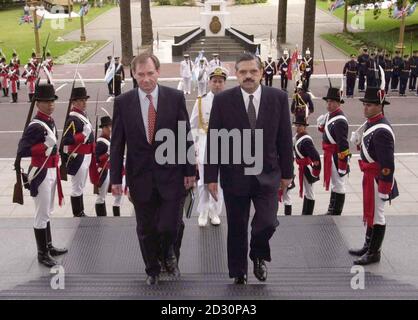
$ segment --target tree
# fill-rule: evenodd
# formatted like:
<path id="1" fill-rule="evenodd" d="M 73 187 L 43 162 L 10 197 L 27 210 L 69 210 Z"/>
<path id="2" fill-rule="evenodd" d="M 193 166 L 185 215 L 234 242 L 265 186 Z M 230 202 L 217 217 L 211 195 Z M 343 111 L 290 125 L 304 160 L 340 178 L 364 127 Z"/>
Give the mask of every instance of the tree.
<path id="1" fill-rule="evenodd" d="M 286 43 L 286 34 L 287 14 L 287 0 L 279 0 L 278 10 L 278 14 L 277 35 L 277 44 L 282 44 Z"/>
<path id="2" fill-rule="evenodd" d="M 120 1 L 120 8 L 121 30 L 121 38 L 122 60 L 122 65 L 129 65 L 131 61 L 133 56 L 132 41 L 132 32 L 131 17 L 131 13 L 130 0 Z"/>
<path id="3" fill-rule="evenodd" d="M 150 4 L 150 0 L 141 0 L 141 45 L 144 46 L 150 46 L 152 51 L 153 38 L 152 21 L 151 17 Z"/>
<path id="4" fill-rule="evenodd" d="M 343 32 L 348 32 L 347 26 L 348 20 L 348 0 L 346 0 L 344 6 L 344 17 Z"/>
<path id="5" fill-rule="evenodd" d="M 309 48 L 311 52 L 311 56 L 314 56 L 314 46 L 315 28 L 316 6 L 316 0 L 306 0 L 305 3 L 304 17 L 303 40 L 303 47 L 302 49 L 304 53 L 308 48 Z"/>

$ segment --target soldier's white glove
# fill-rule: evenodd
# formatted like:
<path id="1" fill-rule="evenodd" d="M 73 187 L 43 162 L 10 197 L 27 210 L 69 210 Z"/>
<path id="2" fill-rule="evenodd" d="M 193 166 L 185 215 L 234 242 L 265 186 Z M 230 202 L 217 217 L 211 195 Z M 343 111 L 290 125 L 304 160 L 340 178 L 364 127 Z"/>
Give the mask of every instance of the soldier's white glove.
<path id="1" fill-rule="evenodd" d="M 317 119 L 317 126 L 320 127 L 325 125 L 326 115 L 322 114 L 324 115 L 320 115 Z"/>
<path id="2" fill-rule="evenodd" d="M 352 132 L 350 140 L 352 144 L 356 145 L 356 146 L 360 145 L 361 141 L 361 137 L 359 133 L 357 131 L 353 131 L 355 132 Z"/>
<path id="3" fill-rule="evenodd" d="M 83 131 L 82 132 L 85 137 L 86 137 L 85 141 L 87 141 L 92 131 L 92 129 L 91 125 L 87 124 L 85 124 L 83 128 Z"/>

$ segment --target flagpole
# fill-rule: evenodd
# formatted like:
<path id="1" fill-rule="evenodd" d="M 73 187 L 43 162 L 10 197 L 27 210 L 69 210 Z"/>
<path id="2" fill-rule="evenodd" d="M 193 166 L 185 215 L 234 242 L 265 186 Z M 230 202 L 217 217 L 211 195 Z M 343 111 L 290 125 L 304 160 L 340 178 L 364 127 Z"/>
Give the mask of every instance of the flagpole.
<path id="1" fill-rule="evenodd" d="M 83 7 L 87 4 L 84 2 L 81 3 L 81 8 L 80 13 L 81 11 L 80 19 L 81 27 L 80 42 L 86 42 L 86 38 L 84 25 L 84 21 L 85 7 Z"/>
<path id="2" fill-rule="evenodd" d="M 30 10 L 32 11 L 34 27 L 35 43 L 36 58 L 37 56 L 38 60 L 41 56 L 40 44 L 40 40 L 38 26 L 38 20 L 36 12 L 36 6 L 38 3 L 37 1 L 33 1 L 29 3 L 30 5 Z"/>

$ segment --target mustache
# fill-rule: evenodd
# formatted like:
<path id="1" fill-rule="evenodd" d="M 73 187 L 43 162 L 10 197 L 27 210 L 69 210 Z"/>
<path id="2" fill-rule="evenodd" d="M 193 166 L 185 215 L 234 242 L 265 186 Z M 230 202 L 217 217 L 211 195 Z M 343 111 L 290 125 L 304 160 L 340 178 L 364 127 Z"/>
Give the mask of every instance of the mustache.
<path id="1" fill-rule="evenodd" d="M 253 82 L 255 81 L 251 79 L 247 79 L 243 81 L 245 82 L 243 83 L 248 82 Z"/>

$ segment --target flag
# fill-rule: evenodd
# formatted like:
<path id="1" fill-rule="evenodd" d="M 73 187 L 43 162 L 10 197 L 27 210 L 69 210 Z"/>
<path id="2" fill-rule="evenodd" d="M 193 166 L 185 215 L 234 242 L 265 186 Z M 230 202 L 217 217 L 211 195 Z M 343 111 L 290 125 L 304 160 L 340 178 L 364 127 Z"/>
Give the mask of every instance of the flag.
<path id="1" fill-rule="evenodd" d="M 297 62 L 298 52 L 297 47 L 292 54 L 291 59 L 290 65 L 288 67 L 288 79 L 291 80 L 293 79 L 293 71 L 297 69 L 298 67 Z"/>
<path id="2" fill-rule="evenodd" d="M 41 18 L 39 22 L 35 27 L 36 29 L 40 29 L 42 26 L 44 20 L 45 14 L 44 12 L 44 14 Z"/>
<path id="3" fill-rule="evenodd" d="M 333 3 L 332 3 L 329 9 L 329 11 L 331 11 L 332 12 L 340 7 L 342 7 L 345 3 L 345 1 L 343 0 L 337 0 Z"/>
<path id="4" fill-rule="evenodd" d="M 109 84 L 112 79 L 114 78 L 115 72 L 115 60 L 113 56 L 110 64 L 108 68 L 105 76 L 104 81 Z"/>
<path id="5" fill-rule="evenodd" d="M 82 5 L 80 9 L 79 14 L 80 18 L 82 16 L 86 16 L 89 10 L 90 6 L 89 4 L 84 4 L 86 5 Z"/>

